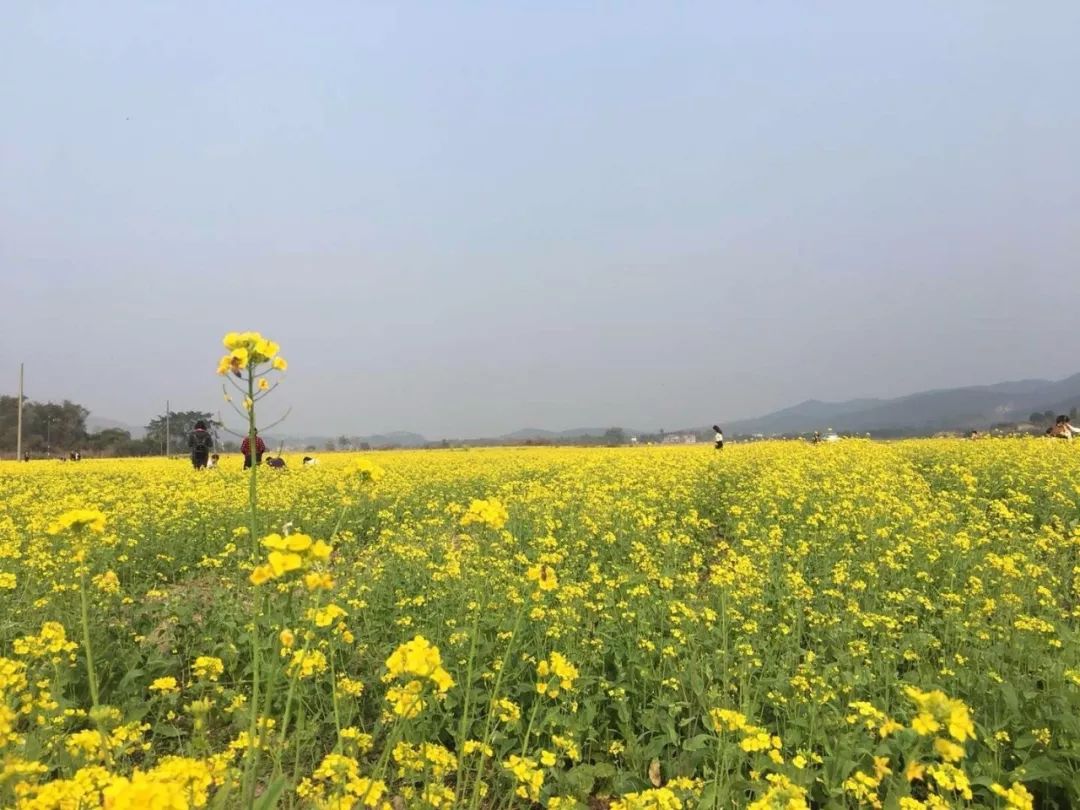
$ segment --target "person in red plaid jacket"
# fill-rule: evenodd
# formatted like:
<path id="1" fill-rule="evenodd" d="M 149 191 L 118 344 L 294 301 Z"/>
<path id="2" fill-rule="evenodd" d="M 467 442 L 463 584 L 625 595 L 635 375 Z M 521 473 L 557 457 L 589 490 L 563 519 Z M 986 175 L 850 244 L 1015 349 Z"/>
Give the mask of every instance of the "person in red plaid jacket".
<path id="1" fill-rule="evenodd" d="M 266 450 L 266 445 L 262 438 L 258 436 L 257 431 L 255 432 L 255 464 L 262 464 L 262 458 Z M 244 456 L 244 469 L 250 468 L 252 462 L 250 449 L 250 436 L 246 436 L 241 443 L 241 452 Z"/>

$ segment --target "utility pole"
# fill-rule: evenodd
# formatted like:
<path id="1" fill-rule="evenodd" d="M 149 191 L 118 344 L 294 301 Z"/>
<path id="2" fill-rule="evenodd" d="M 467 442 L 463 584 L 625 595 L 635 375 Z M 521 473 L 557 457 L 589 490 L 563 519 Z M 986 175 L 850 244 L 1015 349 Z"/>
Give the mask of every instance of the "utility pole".
<path id="1" fill-rule="evenodd" d="M 171 451 L 170 417 L 170 409 L 169 402 L 167 399 L 166 406 L 166 458 L 170 457 Z"/>
<path id="2" fill-rule="evenodd" d="M 23 394 L 24 368 L 23 363 L 20 363 L 18 404 L 17 413 L 17 451 L 16 456 L 17 460 L 22 460 L 22 426 Z"/>

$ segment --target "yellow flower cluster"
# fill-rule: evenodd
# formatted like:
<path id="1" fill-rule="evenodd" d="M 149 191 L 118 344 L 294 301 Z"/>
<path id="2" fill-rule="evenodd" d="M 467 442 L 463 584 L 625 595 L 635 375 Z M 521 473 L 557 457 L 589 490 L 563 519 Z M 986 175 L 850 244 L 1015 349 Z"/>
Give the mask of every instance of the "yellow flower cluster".
<path id="1" fill-rule="evenodd" d="M 474 499 L 460 521 L 462 526 L 477 525 L 485 526 L 498 530 L 503 528 L 508 521 L 509 515 L 504 505 L 496 499 Z"/>
<path id="2" fill-rule="evenodd" d="M 444 693 L 454 685 L 452 678 L 442 666 L 441 654 L 438 648 L 428 642 L 424 637 L 418 635 L 411 640 L 399 646 L 385 661 L 387 672 L 385 680 L 410 676 L 415 676 L 431 680 L 435 687 L 440 693 Z"/>
<path id="3" fill-rule="evenodd" d="M 527 581 L 534 582 L 540 591 L 551 591 L 558 588 L 558 580 L 555 571 L 551 566 L 544 564 L 534 565 L 529 567 L 526 573 Z"/>
<path id="4" fill-rule="evenodd" d="M 255 585 L 260 585 L 268 581 L 284 579 L 293 573 L 308 572 L 304 578 L 305 585 L 310 591 L 327 586 L 324 576 L 310 569 L 328 560 L 332 551 L 331 546 L 322 540 L 314 540 L 308 535 L 299 533 L 283 536 L 275 533 L 263 538 L 261 542 L 264 547 L 270 550 L 265 564 L 257 566 L 250 575 L 250 581 Z"/>
<path id="5" fill-rule="evenodd" d="M 385 665 L 387 671 L 382 680 L 407 679 L 403 685 L 391 686 L 387 691 L 387 699 L 394 714 L 406 718 L 415 717 L 423 711 L 426 705 L 423 699 L 425 691 L 425 681 L 429 681 L 433 686 L 437 695 L 442 695 L 455 685 L 453 679 L 443 667 L 439 649 L 418 634 L 412 640 L 401 645 L 387 658 Z"/>
<path id="6" fill-rule="evenodd" d="M 715 708 L 709 712 L 715 730 L 719 732 L 739 731 L 742 736 L 739 746 L 742 750 L 748 753 L 766 752 L 775 763 L 780 764 L 784 761 L 780 751 L 783 745 L 780 737 L 769 733 L 767 729 L 751 724 L 743 714 L 734 710 Z"/>
<path id="7" fill-rule="evenodd" d="M 560 653 L 553 651 L 548 658 L 539 662 L 536 671 L 537 677 L 536 690 L 539 694 L 554 698 L 560 694 L 560 689 L 569 691 L 573 689 L 575 682 L 579 677 L 579 670 Z"/>
<path id="8" fill-rule="evenodd" d="M 220 658 L 213 656 L 200 656 L 195 659 L 192 670 L 196 678 L 212 681 L 217 681 L 224 672 L 224 665 Z"/>
<path id="9" fill-rule="evenodd" d="M 98 534 L 105 532 L 106 516 L 98 510 L 92 509 L 74 509 L 64 513 L 51 523 L 48 530 L 50 534 L 58 534 L 65 531 L 79 531 L 85 529 Z"/>
<path id="10" fill-rule="evenodd" d="M 907 687 L 905 693 L 917 707 L 918 713 L 912 721 L 912 727 L 919 735 L 926 736 L 932 735 L 944 728 L 957 741 L 961 743 L 976 738 L 974 725 L 971 719 L 968 707 L 961 701 L 949 698 L 939 690 L 925 692 L 915 687 Z"/>
<path id="11" fill-rule="evenodd" d="M 56 663 L 63 657 L 68 656 L 70 661 L 74 661 L 74 652 L 78 646 L 76 642 L 68 640 L 64 626 L 58 622 L 52 621 L 45 621 L 37 635 L 29 635 L 18 638 L 14 641 L 12 647 L 15 654 L 33 659 L 47 659 Z"/>
<path id="12" fill-rule="evenodd" d="M 365 457 L 360 457 L 354 462 L 351 472 L 363 482 L 378 483 L 385 475 L 385 469 L 369 459 Z"/>
<path id="13" fill-rule="evenodd" d="M 351 757 L 331 752 L 325 756 L 310 778 L 303 780 L 297 788 L 297 795 L 308 800 L 318 807 L 336 810 L 353 810 L 357 808 L 372 808 L 376 810 L 391 810 L 392 805 L 387 796 L 389 792 L 384 781 L 361 776 L 359 763 Z"/>
<path id="14" fill-rule="evenodd" d="M 1034 802 L 1034 797 L 1025 787 L 1022 783 L 1014 783 L 1008 788 L 994 782 L 991 786 L 991 791 L 996 795 L 1004 799 L 1007 810 L 1033 810 Z"/>
<path id="15" fill-rule="evenodd" d="M 223 339 L 223 343 L 228 353 L 221 358 L 217 371 L 220 375 L 232 372 L 237 374 L 246 369 L 256 369 L 260 366 L 269 363 L 274 370 L 287 371 L 287 361 L 277 353 L 281 350 L 278 344 L 264 337 L 259 332 L 229 332 Z"/>
<path id="16" fill-rule="evenodd" d="M 69 779 L 54 780 L 43 785 L 21 784 L 18 791 L 20 810 L 45 810 L 49 808 L 102 808 L 106 810 L 188 810 L 207 806 L 209 793 L 214 781 L 214 767 L 206 761 L 170 755 L 148 771 L 134 770 L 130 776 L 117 775 L 100 766 L 94 765 L 81 768 Z"/>
<path id="17" fill-rule="evenodd" d="M 611 803 L 611 810 L 682 810 L 684 805 L 675 792 L 668 787 L 646 789 L 644 791 L 625 794 L 617 800 Z"/>
<path id="18" fill-rule="evenodd" d="M 809 810 L 810 806 L 806 790 L 793 782 L 790 778 L 782 774 L 767 774 L 766 779 L 767 787 L 757 799 L 747 805 L 747 810 Z"/>
<path id="19" fill-rule="evenodd" d="M 539 800 L 544 780 L 543 770 L 539 767 L 536 759 L 525 756 L 511 755 L 503 763 L 503 767 L 511 773 L 516 783 L 515 792 L 517 796 L 534 802 Z"/>

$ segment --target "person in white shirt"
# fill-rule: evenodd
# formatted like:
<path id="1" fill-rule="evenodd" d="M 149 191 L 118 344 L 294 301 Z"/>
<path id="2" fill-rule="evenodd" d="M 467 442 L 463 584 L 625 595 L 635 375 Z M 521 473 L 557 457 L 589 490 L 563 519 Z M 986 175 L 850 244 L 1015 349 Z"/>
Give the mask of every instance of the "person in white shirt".
<path id="1" fill-rule="evenodd" d="M 720 427 L 714 424 L 713 429 L 715 433 L 714 438 L 714 444 L 716 450 L 723 450 L 724 439 L 722 431 Z"/>

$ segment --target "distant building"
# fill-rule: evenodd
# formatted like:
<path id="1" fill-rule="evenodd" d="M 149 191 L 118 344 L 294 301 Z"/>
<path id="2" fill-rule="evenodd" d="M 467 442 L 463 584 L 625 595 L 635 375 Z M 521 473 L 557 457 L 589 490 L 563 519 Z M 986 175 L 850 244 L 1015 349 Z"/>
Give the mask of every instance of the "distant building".
<path id="1" fill-rule="evenodd" d="M 696 444 L 698 440 L 695 434 L 689 433 L 672 433 L 664 435 L 662 442 L 664 444 Z"/>

